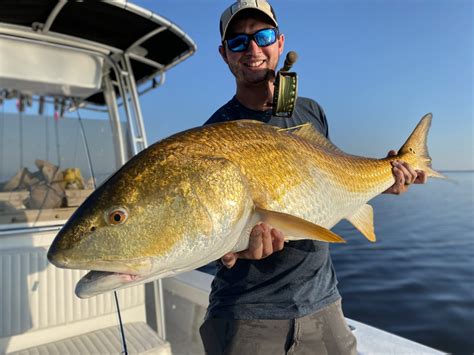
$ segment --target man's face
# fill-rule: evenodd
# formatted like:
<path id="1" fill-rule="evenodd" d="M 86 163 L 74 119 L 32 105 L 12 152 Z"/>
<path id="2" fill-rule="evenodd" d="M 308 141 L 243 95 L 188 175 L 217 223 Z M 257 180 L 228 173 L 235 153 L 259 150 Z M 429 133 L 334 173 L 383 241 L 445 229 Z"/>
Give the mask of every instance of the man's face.
<path id="1" fill-rule="evenodd" d="M 226 44 L 220 48 L 220 52 L 223 58 L 236 78 L 238 84 L 253 85 L 268 81 L 273 76 L 277 66 L 279 57 L 283 50 L 284 38 L 281 34 L 275 43 L 269 46 L 264 47 L 260 47 L 251 39 L 248 49 L 242 52 L 233 52 L 228 49 Z M 274 27 L 263 19 L 250 17 L 248 18 L 241 18 L 233 20 L 227 32 L 231 36 L 238 33 L 252 34 L 262 29 Z"/>

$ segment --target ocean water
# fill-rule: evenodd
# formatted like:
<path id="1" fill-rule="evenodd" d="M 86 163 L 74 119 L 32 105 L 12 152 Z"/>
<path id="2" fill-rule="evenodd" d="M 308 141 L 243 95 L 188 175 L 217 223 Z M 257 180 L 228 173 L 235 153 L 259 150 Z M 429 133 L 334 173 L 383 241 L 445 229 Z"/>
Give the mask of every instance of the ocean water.
<path id="1" fill-rule="evenodd" d="M 348 244 L 332 246 L 332 255 L 339 282 L 338 286 L 343 298 L 344 313 L 348 317 L 383 329 L 446 352 L 458 354 L 473 354 L 474 348 L 474 172 L 444 172 L 451 180 L 430 179 L 426 185 L 414 185 L 404 196 L 382 195 L 369 202 L 374 208 L 374 221 L 378 241 L 371 244 L 348 223 L 342 222 L 332 229 L 347 240 Z"/>

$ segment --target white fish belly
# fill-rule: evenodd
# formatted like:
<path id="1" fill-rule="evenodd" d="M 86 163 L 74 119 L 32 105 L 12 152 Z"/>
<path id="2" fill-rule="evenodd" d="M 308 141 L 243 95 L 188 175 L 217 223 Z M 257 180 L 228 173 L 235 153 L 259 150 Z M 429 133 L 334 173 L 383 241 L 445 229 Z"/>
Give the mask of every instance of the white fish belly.
<path id="1" fill-rule="evenodd" d="M 298 186 L 294 186 L 285 193 L 281 201 L 273 201 L 269 203 L 270 209 L 296 216 L 326 228 L 330 229 L 343 219 L 350 216 L 371 199 L 379 193 L 375 190 L 362 193 L 349 191 L 340 184 L 336 183 L 333 177 L 327 175 L 320 171 L 313 172 L 313 179 L 305 181 Z"/>

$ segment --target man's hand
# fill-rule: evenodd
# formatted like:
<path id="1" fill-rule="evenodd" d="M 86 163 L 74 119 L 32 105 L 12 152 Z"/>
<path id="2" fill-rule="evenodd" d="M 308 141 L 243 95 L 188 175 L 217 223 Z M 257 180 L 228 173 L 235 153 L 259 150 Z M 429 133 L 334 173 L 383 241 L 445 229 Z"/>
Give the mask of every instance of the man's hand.
<path id="1" fill-rule="evenodd" d="M 408 190 L 409 185 L 413 184 L 424 184 L 427 180 L 427 176 L 426 172 L 420 170 L 416 170 L 411 167 L 408 163 L 401 161 L 397 160 L 392 163 L 392 172 L 395 179 L 395 183 L 383 193 L 392 194 L 398 195 L 404 193 Z M 394 156 L 398 153 L 392 149 L 387 156 L 390 157 Z"/>
<path id="2" fill-rule="evenodd" d="M 226 253 L 221 259 L 222 263 L 228 268 L 232 268 L 235 264 L 238 258 L 256 260 L 262 259 L 270 255 L 275 252 L 282 250 L 284 246 L 284 237 L 282 232 L 276 229 L 272 228 L 266 223 L 259 223 L 252 229 L 249 240 L 249 246 L 246 250 L 236 253 Z"/>

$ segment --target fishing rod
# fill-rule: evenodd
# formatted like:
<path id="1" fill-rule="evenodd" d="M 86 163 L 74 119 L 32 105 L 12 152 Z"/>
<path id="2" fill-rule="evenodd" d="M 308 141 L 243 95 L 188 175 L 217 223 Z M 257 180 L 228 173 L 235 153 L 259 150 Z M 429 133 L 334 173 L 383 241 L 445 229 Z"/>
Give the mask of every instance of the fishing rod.
<path id="1" fill-rule="evenodd" d="M 78 109 L 76 110 L 80 127 L 81 134 L 83 139 L 87 157 L 87 160 L 92 177 L 94 189 L 96 189 L 96 182 L 95 175 L 92 163 L 88 142 L 86 137 L 85 132 L 84 126 Z M 125 334 L 121 315 L 117 291 L 114 291 L 114 295 L 117 312 L 120 330 L 122 342 L 123 349 L 122 354 L 128 355 L 128 353 Z"/>
<path id="2" fill-rule="evenodd" d="M 274 116 L 287 118 L 291 118 L 296 104 L 297 94 L 297 74 L 294 72 L 290 72 L 290 70 L 298 58 L 297 53 L 293 51 L 289 51 L 286 56 L 283 67 L 276 73 L 274 84 L 274 92 L 272 106 L 272 115 Z"/>

